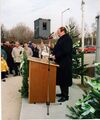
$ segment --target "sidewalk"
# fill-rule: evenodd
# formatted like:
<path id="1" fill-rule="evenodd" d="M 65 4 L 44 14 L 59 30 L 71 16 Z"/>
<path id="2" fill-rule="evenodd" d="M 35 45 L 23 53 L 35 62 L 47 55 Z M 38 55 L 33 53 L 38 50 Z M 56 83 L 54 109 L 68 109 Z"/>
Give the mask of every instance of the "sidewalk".
<path id="1" fill-rule="evenodd" d="M 50 107 L 49 111 L 50 110 L 49 114 L 50 114 L 48 117 L 47 112 L 47 107 L 45 103 L 43 104 L 37 104 L 39 103 L 33 104 L 29 104 L 27 99 L 23 99 L 22 101 L 22 105 L 20 117 L 20 120 L 26 120 L 41 119 L 68 119 L 70 118 L 66 117 L 66 114 L 70 114 L 70 113 L 67 107 L 66 107 L 67 105 L 72 106 L 74 106 L 77 100 L 82 97 L 83 92 L 79 87 L 74 84 L 70 89 L 69 94 L 70 92 L 69 97 L 70 95 L 69 101 L 63 102 L 60 106 L 57 101 L 58 98 L 56 98 L 56 103 L 52 103 L 51 102 Z M 60 93 L 60 91 L 59 87 L 56 87 L 56 91 L 57 89 L 56 93 Z"/>
<path id="2" fill-rule="evenodd" d="M 69 101 L 64 102 L 62 105 L 58 105 L 53 103 L 50 105 L 50 114 L 51 115 L 47 116 L 47 108 L 46 104 L 29 104 L 27 99 L 21 99 L 21 96 L 19 92 L 18 91 L 21 87 L 22 81 L 22 77 L 18 77 L 20 76 L 16 77 L 9 77 L 6 82 L 2 82 L 1 86 L 2 100 L 2 120 L 25 120 L 42 119 L 66 119 L 68 118 L 64 115 L 67 113 L 68 115 L 69 111 L 66 107 L 66 105 L 72 106 L 75 105 L 76 101 L 80 98 L 82 97 L 83 91 L 75 84 L 71 87 L 69 92 L 70 96 L 70 97 Z M 61 92 L 60 91 L 59 87 L 57 87 L 57 93 Z M 79 82 L 79 80 L 74 80 L 75 82 Z M 56 100 L 57 101 L 58 97 Z"/>
<path id="3" fill-rule="evenodd" d="M 1 98 L 2 96 L 1 101 L 2 99 L 1 103 L 2 102 L 1 104 L 2 108 L 2 120 L 19 120 L 20 113 L 22 101 L 20 93 L 18 91 L 21 87 L 22 81 L 22 77 L 18 77 L 20 76 L 16 77 L 11 77 L 7 78 L 6 82 L 1 82 Z"/>

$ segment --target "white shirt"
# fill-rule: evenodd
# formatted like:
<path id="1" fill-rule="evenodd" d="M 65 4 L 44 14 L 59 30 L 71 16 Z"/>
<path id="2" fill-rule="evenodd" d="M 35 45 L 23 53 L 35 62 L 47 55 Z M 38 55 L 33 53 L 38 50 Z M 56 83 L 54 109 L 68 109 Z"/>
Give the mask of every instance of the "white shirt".
<path id="1" fill-rule="evenodd" d="M 14 47 L 12 51 L 12 56 L 14 60 L 15 64 L 16 62 L 20 63 L 21 61 L 24 49 L 20 46 L 18 47 Z"/>
<path id="2" fill-rule="evenodd" d="M 31 49 L 31 48 L 28 47 L 26 50 L 24 47 L 25 54 L 26 52 L 27 57 L 31 56 L 32 58 L 33 53 Z"/>

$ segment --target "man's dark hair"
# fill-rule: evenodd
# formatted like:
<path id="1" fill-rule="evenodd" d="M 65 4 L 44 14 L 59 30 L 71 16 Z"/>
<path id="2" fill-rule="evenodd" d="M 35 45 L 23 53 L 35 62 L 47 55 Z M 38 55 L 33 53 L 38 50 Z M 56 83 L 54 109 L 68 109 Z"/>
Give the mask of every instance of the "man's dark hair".
<path id="1" fill-rule="evenodd" d="M 65 27 L 61 27 L 59 28 L 61 32 L 65 31 L 63 32 L 67 33 L 67 31 Z"/>

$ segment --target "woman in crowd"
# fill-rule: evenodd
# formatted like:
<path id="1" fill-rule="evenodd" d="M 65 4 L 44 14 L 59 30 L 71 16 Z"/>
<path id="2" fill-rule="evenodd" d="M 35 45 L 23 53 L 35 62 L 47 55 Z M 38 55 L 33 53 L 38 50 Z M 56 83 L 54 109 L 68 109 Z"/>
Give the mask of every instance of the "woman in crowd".
<path id="1" fill-rule="evenodd" d="M 33 53 L 30 47 L 29 48 L 27 43 L 24 43 L 24 50 L 28 58 L 30 55 L 32 58 L 33 54 Z"/>

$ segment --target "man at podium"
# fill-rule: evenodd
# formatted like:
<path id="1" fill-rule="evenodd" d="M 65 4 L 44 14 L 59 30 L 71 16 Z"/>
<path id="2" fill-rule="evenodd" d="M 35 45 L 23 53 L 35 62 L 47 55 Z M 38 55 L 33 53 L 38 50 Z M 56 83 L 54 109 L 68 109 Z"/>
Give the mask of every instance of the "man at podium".
<path id="1" fill-rule="evenodd" d="M 59 37 L 59 38 L 53 50 L 53 55 L 55 55 L 55 62 L 60 66 L 57 69 L 57 85 L 59 85 L 60 86 L 61 94 L 57 94 L 58 98 L 59 97 L 61 98 L 57 101 L 59 102 L 63 102 L 69 99 L 69 86 L 73 85 L 72 84 L 72 40 L 68 33 L 67 32 L 65 27 L 60 27 L 57 32 L 57 34 Z"/>

